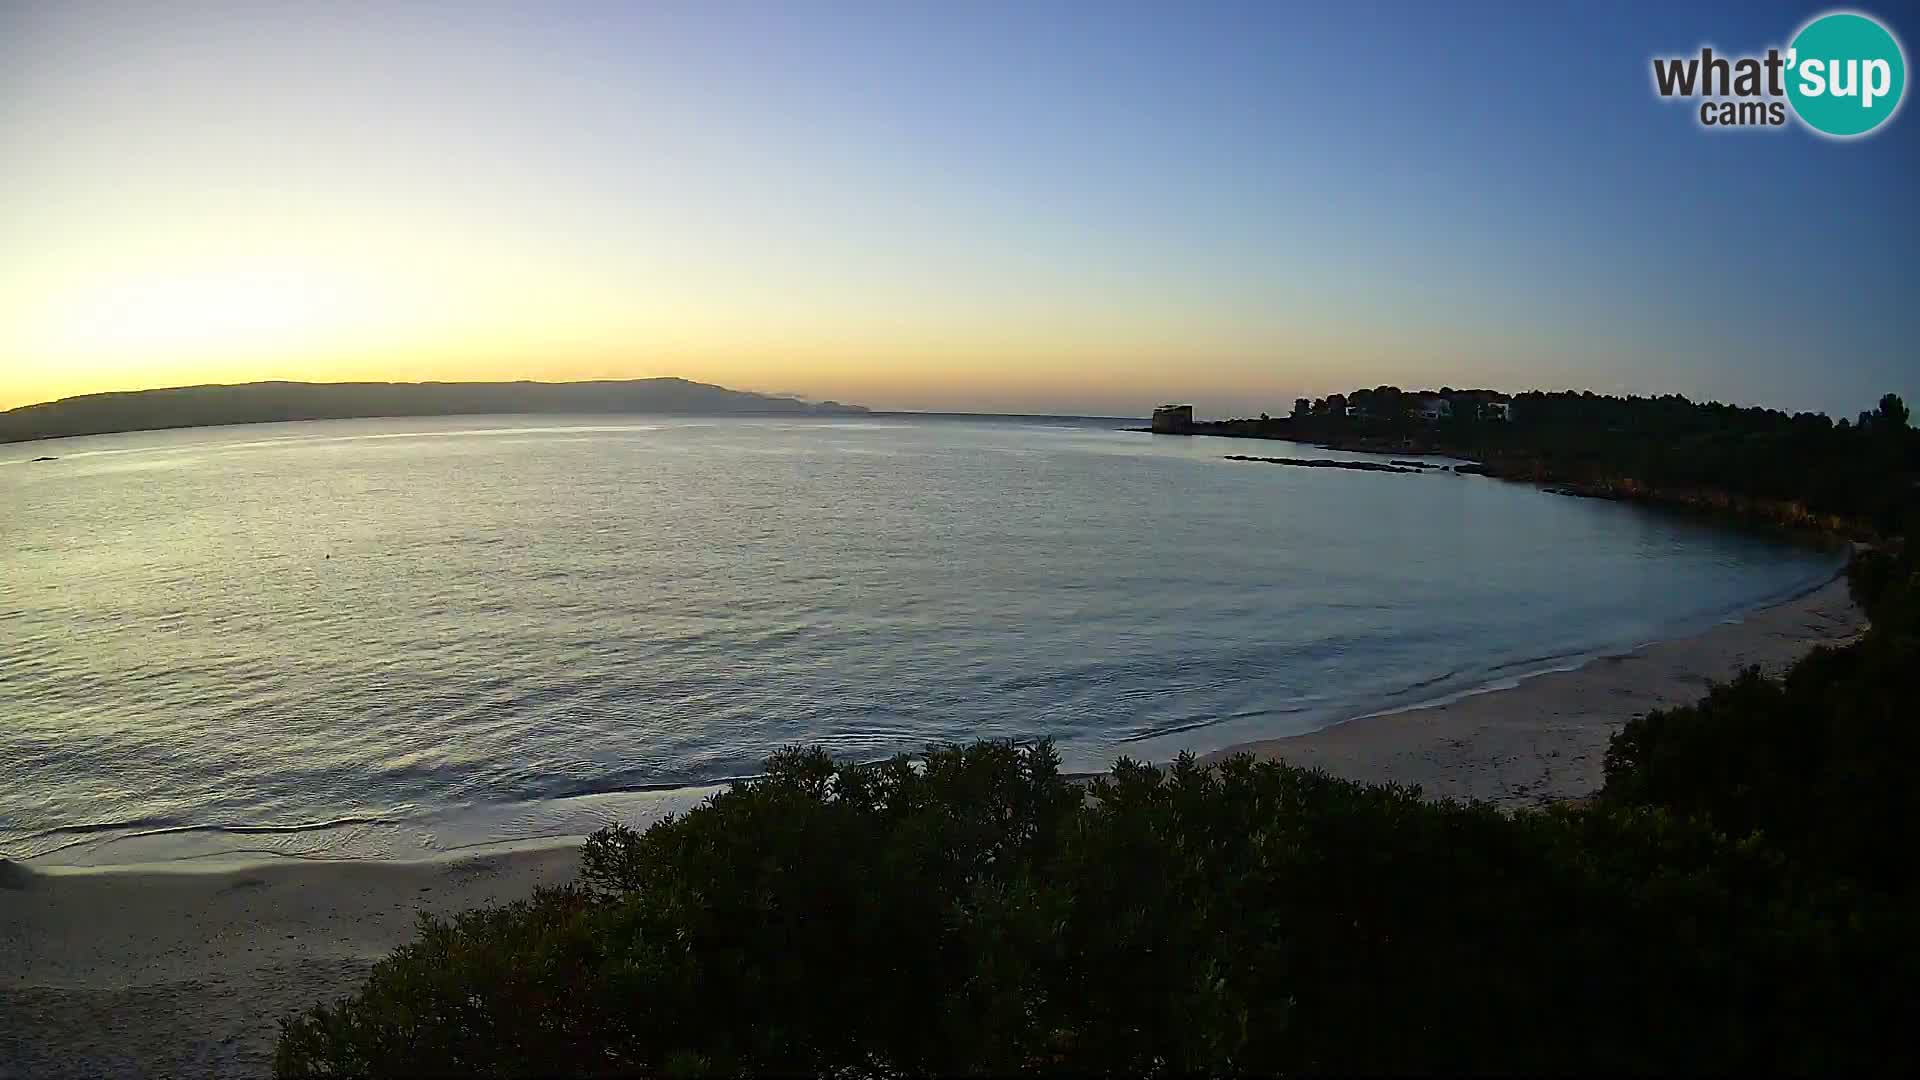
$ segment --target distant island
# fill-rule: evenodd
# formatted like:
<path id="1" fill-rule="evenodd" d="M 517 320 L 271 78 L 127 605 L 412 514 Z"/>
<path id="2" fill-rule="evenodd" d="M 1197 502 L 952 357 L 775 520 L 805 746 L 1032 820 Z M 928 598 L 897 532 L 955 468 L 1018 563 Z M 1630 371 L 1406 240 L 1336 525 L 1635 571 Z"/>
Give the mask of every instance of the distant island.
<path id="1" fill-rule="evenodd" d="M 292 421 L 381 417 L 510 414 L 842 415 L 868 413 L 862 406 L 748 392 L 671 377 L 643 379 L 552 383 L 535 382 L 317 383 L 278 381 L 184 387 L 84 395 L 0 412 L 0 443 L 117 432 Z"/>

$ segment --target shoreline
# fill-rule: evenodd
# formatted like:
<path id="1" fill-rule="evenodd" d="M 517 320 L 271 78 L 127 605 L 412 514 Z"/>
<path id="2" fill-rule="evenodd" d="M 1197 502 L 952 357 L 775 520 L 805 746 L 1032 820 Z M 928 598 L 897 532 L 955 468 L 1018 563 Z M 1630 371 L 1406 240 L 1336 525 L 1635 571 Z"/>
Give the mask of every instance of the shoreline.
<path id="1" fill-rule="evenodd" d="M 1830 573 L 1807 584 L 1763 598 L 1716 615 L 1700 616 L 1676 625 L 1672 633 L 1621 646 L 1576 651 L 1535 661 L 1541 665 L 1510 673 L 1522 664 L 1504 665 L 1508 672 L 1479 684 L 1439 695 L 1433 698 L 1357 714 L 1315 730 L 1287 736 L 1245 740 L 1201 756 L 1210 757 L 1255 744 L 1313 735 L 1354 721 L 1448 706 L 1479 695 L 1517 690 L 1536 678 L 1574 672 L 1598 662 L 1626 658 L 1640 652 L 1678 642 L 1683 642 L 1739 624 L 1777 608 L 1805 601 L 1836 583 L 1845 586 L 1846 565 L 1844 561 Z"/>
<path id="2" fill-rule="evenodd" d="M 0 1078 L 123 1075 L 249 1077 L 269 1074 L 280 1017 L 356 990 L 375 962 L 412 939 L 419 912 L 442 914 L 523 898 L 538 887 L 565 884 L 577 874 L 579 845 L 554 836 L 542 842 L 414 860 L 325 860 L 270 856 L 264 861 L 191 865 L 175 863 L 62 868 L 0 863 Z M 1606 740 L 1628 719 L 1651 708 L 1690 703 L 1713 681 L 1752 663 L 1776 672 L 1818 645 L 1850 641 L 1866 626 L 1841 574 L 1823 583 L 1688 637 L 1669 639 L 1433 703 L 1362 716 L 1315 732 L 1242 744 L 1204 756 L 1206 762 L 1243 750 L 1361 781 L 1417 784 L 1431 797 L 1479 798 L 1510 808 L 1590 795 L 1599 785 Z"/>
<path id="3" fill-rule="evenodd" d="M 23 856 L 0 852 L 0 871 L 53 876 L 106 873 L 213 874 L 286 864 L 362 864 L 433 865 L 521 851 L 578 847 L 595 829 L 617 820 L 641 828 L 667 813 L 682 812 L 752 773 L 703 782 L 585 792 L 552 801 L 547 830 L 523 835 L 500 835 L 491 814 L 468 807 L 417 818 L 378 822 L 396 835 L 428 831 L 436 838 L 431 845 L 394 840 L 340 844 L 322 827 L 279 828 L 176 827 L 83 838 Z M 1284 735 L 1245 732 L 1223 746 L 1195 750 L 1202 761 L 1215 761 L 1236 752 L 1276 752 L 1284 746 L 1302 747 L 1315 738 L 1359 722 L 1456 706 L 1477 697 L 1522 691 L 1534 680 L 1567 674 L 1728 630 L 1779 608 L 1800 604 L 1837 585 L 1845 593 L 1845 562 L 1826 575 L 1720 614 L 1697 617 L 1670 629 L 1673 635 L 1538 658 L 1530 668 L 1517 663 L 1493 668 L 1483 682 L 1408 702 L 1372 705 L 1313 730 Z M 323 837 L 321 844 L 304 847 L 228 846 L 206 840 L 236 831 Z M 1758 661 L 1771 672 L 1831 637 L 1817 636 L 1784 662 L 1770 655 Z M 1170 764 L 1177 748 L 1169 743 L 1149 758 L 1158 765 Z M 1147 741 L 1162 743 L 1178 734 L 1171 731 Z M 1106 769 L 1069 774 L 1088 777 Z M 1861 615 L 1852 634 L 1865 626 Z"/>
<path id="4" fill-rule="evenodd" d="M 683 812 L 743 777 L 728 777 L 707 783 L 627 787 L 529 801 L 488 804 L 458 804 L 411 817 L 293 826 L 189 825 L 121 832 L 107 830 L 11 859 L 12 866 L 48 875 L 127 872 L 210 873 L 267 865 L 383 862 L 432 864 L 529 848 L 576 846 L 592 833 L 611 822 L 648 823 L 668 813 Z M 526 816 L 532 806 L 538 815 L 533 831 L 509 828 L 502 823 Z"/>
<path id="5" fill-rule="evenodd" d="M 1726 524 L 1772 528 L 1811 538 L 1857 537 L 1871 532 L 1861 522 L 1830 513 L 1814 513 L 1794 503 L 1773 498 L 1731 495 L 1716 489 L 1646 487 L 1626 478 L 1563 475 L 1546 470 L 1537 459 L 1508 453 L 1470 453 L 1438 442 L 1422 433 L 1397 435 L 1347 433 L 1315 436 L 1286 428 L 1277 431 L 1247 429 L 1244 424 L 1292 424 L 1290 419 L 1266 421 L 1229 420 L 1198 422 L 1183 430 L 1157 431 L 1150 427 L 1121 429 L 1129 432 L 1174 437 L 1281 441 L 1322 450 L 1390 458 L 1396 455 L 1445 458 L 1460 463 L 1450 470 L 1457 474 L 1483 476 L 1504 482 L 1529 484 L 1553 494 L 1629 503 L 1651 508 L 1687 512 Z M 1279 460 L 1226 454 L 1227 459 L 1267 461 Z"/>
<path id="6" fill-rule="evenodd" d="M 1775 675 L 1818 646 L 1846 644 L 1866 629 L 1866 617 L 1852 601 L 1843 572 L 1810 589 L 1684 637 L 1658 640 L 1624 652 L 1593 656 L 1582 663 L 1468 691 L 1429 703 L 1359 716 L 1313 732 L 1240 743 L 1201 756 L 1210 763 L 1240 752 L 1277 760 L 1361 782 L 1418 785 L 1428 797 L 1479 799 L 1510 809 L 1590 796 L 1602 786 L 1604 754 L 1610 737 L 1628 721 L 1651 710 L 1689 704 L 1701 698 L 1710 682 L 1724 681 L 1752 664 Z"/>
<path id="7" fill-rule="evenodd" d="M 290 861 L 217 870 L 121 869 L 46 873 L 9 863 L 0 874 L 0 1078 L 123 1076 L 252 1077 L 270 1075 L 279 1017 L 354 991 L 376 962 L 413 937 L 418 912 L 444 914 L 527 897 L 536 887 L 565 884 L 577 873 L 579 846 L 518 849 L 428 861 Z"/>

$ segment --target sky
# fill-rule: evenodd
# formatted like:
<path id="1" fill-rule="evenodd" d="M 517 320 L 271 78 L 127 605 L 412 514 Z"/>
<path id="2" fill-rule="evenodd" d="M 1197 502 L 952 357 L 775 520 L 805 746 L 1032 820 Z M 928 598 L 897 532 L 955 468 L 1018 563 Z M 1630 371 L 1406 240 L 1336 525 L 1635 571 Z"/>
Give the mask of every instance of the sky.
<path id="1" fill-rule="evenodd" d="M 1798 128 L 1716 133 L 1652 90 L 1651 57 L 1780 46 L 1824 4 L 1441 4 L 772 2 L 768 3 L 165 3 L 0 1 L 0 408 L 101 390 L 252 380 L 572 379 L 668 376 L 901 409 L 1139 415 L 1164 400 L 1192 401 L 1203 416 L 1286 411 L 1295 397 L 1383 383 L 1664 393 L 1850 416 L 1890 390 L 1920 401 L 1920 111 L 1910 104 L 1873 136 L 1841 143 Z M 1914 59 L 1920 4 L 1858 7 L 1888 23 Z"/>

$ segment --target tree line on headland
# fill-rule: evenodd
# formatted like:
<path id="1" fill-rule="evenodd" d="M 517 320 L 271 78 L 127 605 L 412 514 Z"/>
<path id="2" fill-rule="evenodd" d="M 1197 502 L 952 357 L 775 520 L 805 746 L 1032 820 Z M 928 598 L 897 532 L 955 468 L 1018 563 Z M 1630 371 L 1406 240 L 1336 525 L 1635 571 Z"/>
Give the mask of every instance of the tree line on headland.
<path id="1" fill-rule="evenodd" d="M 1404 391 L 1386 386 L 1297 401 L 1290 416 L 1193 423 L 1185 433 L 1283 439 L 1348 450 L 1442 454 L 1475 460 L 1490 475 L 1557 485 L 1579 494 L 1696 506 L 1778 523 L 1865 535 L 1905 534 L 1913 521 L 1916 479 L 1920 479 L 1920 432 L 1912 427 L 1906 403 L 1891 393 L 1855 419 L 1834 421 L 1823 414 L 1693 402 L 1679 395 L 1614 397 L 1586 392 L 1533 392 L 1511 395 L 1485 390 Z"/>
<path id="2" fill-rule="evenodd" d="M 1207 767 L 1185 757 L 1165 769 L 1126 761 L 1084 784 L 1065 778 L 1049 744 L 947 746 L 877 764 L 835 763 L 820 748 L 782 750 L 759 776 L 639 832 L 615 825 L 587 841 L 578 883 L 447 919 L 423 917 L 416 938 L 379 964 L 353 996 L 284 1018 L 274 1066 L 280 1076 L 824 1074 L 878 1076 L 963 1073 L 1908 1072 L 1920 1066 L 1920 863 L 1920 788 L 1909 775 L 1920 750 L 1920 566 L 1913 547 L 1916 435 L 1895 396 L 1853 422 L 1659 399 L 1540 393 L 1506 398 L 1510 420 L 1462 409 L 1426 420 L 1377 391 L 1303 403 L 1294 417 L 1233 422 L 1252 434 L 1360 449 L 1425 450 L 1476 458 L 1495 473 L 1653 499 L 1700 492 L 1703 503 L 1872 536 L 1847 573 L 1872 629 L 1846 647 L 1817 649 L 1779 678 L 1748 671 L 1692 704 L 1633 719 L 1609 743 L 1603 788 L 1590 800 L 1515 812 L 1424 797 L 1413 787 L 1358 784 L 1244 755 Z"/>
<path id="3" fill-rule="evenodd" d="M 1779 679 L 1750 671 L 1693 704 L 1635 719 L 1610 742 L 1602 791 L 1589 801 L 1515 812 L 1422 797 L 1416 788 L 1360 785 L 1244 755 L 1207 767 L 1186 756 L 1165 770 L 1126 761 L 1082 786 L 1062 777 L 1052 747 L 980 742 L 873 765 L 837 764 L 818 748 L 780 751 L 764 773 L 640 833 L 615 825 L 587 841 L 579 883 L 447 920 L 423 917 L 416 939 L 378 965 L 358 993 L 284 1020 L 275 1065 L 280 1076 L 795 1074 L 881 1076 L 1029 1071 L 1083 1074 L 1909 1072 L 1920 1064 L 1920 863 L 1920 788 L 1910 776 L 1920 745 L 1920 571 L 1910 546 L 1888 545 L 1856 557 L 1849 581 L 1872 626 L 1859 642 L 1815 651 Z"/>

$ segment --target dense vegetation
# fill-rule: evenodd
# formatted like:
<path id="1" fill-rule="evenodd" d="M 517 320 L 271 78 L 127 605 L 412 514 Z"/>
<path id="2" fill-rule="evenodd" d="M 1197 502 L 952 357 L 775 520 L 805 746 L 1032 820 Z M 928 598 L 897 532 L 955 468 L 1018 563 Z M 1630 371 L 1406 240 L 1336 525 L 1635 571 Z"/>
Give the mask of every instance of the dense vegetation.
<path id="1" fill-rule="evenodd" d="M 1207 769 L 1185 758 L 1166 771 L 1125 762 L 1083 787 L 1061 778 L 1051 748 L 982 743 L 871 766 L 836 765 L 819 749 L 780 752 L 765 773 L 641 834 L 610 828 L 587 843 L 580 884 L 448 921 L 424 919 L 418 939 L 378 966 L 357 996 L 287 1021 L 276 1059 L 281 1075 L 829 1073 L 867 1075 L 1000 1071 L 1241 1072 L 1887 1070 L 1920 1064 L 1916 1038 L 1915 795 L 1897 781 L 1912 748 L 1916 573 L 1910 556 L 1878 554 L 1856 564 L 1854 585 L 1876 621 L 1865 642 L 1813 655 L 1779 683 L 1748 675 L 1693 707 L 1654 714 L 1623 731 L 1609 756 L 1607 788 L 1591 805 L 1509 814 L 1241 758 Z"/>
<path id="2" fill-rule="evenodd" d="M 1897 395 L 1886 394 L 1874 409 L 1836 423 L 1823 414 L 1691 402 L 1682 396 L 1618 397 L 1575 392 L 1506 394 L 1483 390 L 1404 391 L 1386 386 L 1316 400 L 1298 399 L 1291 417 L 1230 421 L 1201 431 L 1292 439 L 1354 449 L 1440 452 L 1482 461 L 1498 476 L 1563 484 L 1586 494 L 1700 505 L 1782 523 L 1876 535 L 1909 535 L 1920 512 L 1914 483 L 1920 480 L 1920 432 L 1911 427 L 1908 408 Z M 1437 397 L 1448 400 L 1450 416 L 1423 422 L 1412 413 L 1417 401 Z M 1497 419 L 1485 406 L 1496 402 L 1510 405 L 1510 419 Z"/>
<path id="3" fill-rule="evenodd" d="M 1804 868 L 1888 895 L 1920 898 L 1920 789 L 1909 774 L 1920 753 L 1920 574 L 1911 545 L 1899 550 L 1862 553 L 1848 567 L 1853 591 L 1872 621 L 1872 632 L 1850 647 L 1817 649 L 1777 680 L 1750 669 L 1729 684 L 1715 686 L 1695 705 L 1653 713 L 1628 723 L 1609 745 L 1604 799 L 1620 805 L 1651 806 L 1706 822 L 1733 836 L 1756 833 Z"/>
<path id="4" fill-rule="evenodd" d="M 807 1073 L 890 1075 L 1028 1070 L 1079 1073 L 1901 1071 L 1920 1066 L 1920 868 L 1920 788 L 1906 776 L 1920 748 L 1912 703 L 1920 696 L 1920 571 L 1913 546 L 1887 541 L 1850 563 L 1851 586 L 1874 626 L 1859 643 L 1814 652 L 1778 679 L 1751 670 L 1694 703 L 1628 723 L 1608 749 L 1605 788 L 1589 803 L 1508 814 L 1239 757 L 1209 769 L 1184 758 L 1165 771 L 1125 761 L 1084 786 L 1062 778 L 1050 747 L 982 743 L 869 766 L 837 765 L 818 749 L 778 753 L 765 774 L 640 834 L 616 826 L 588 841 L 579 884 L 449 920 L 424 919 L 417 940 L 379 965 L 357 995 L 285 1021 L 276 1061 L 282 1076 Z M 1329 402 L 1301 402 L 1292 429 L 1439 442 L 1515 470 L 1670 493 L 1692 485 L 1892 537 L 1913 521 L 1915 436 L 1896 397 L 1853 424 L 1661 400 L 1522 394 L 1511 422 L 1461 418 L 1420 426 L 1377 395 L 1360 418 Z"/>

